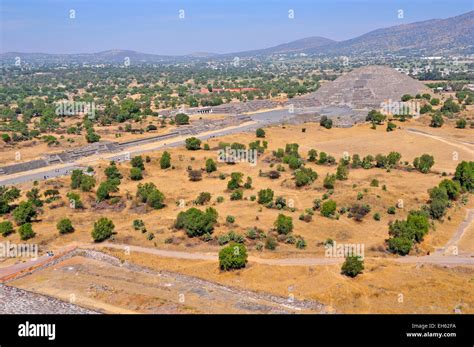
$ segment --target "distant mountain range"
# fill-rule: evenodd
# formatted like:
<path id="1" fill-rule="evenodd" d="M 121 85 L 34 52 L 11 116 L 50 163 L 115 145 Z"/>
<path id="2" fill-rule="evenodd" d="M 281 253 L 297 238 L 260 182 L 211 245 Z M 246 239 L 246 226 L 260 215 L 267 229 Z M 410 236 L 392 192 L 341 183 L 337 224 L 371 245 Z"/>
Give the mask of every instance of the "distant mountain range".
<path id="1" fill-rule="evenodd" d="M 310 37 L 278 45 L 270 48 L 225 54 L 198 52 L 182 56 L 170 56 L 142 53 L 129 50 L 110 50 L 96 53 L 78 54 L 62 54 L 28 53 L 11 52 L 0 54 L 0 62 L 10 64 L 14 61 L 15 57 L 20 57 L 32 62 L 55 63 L 72 63 L 70 62 L 97 64 L 104 63 L 123 63 L 127 56 L 131 61 L 149 63 L 167 62 L 175 60 L 198 59 L 212 59 L 227 58 L 231 56 L 267 56 L 279 54 L 316 54 L 324 56 L 374 54 L 394 54 L 414 55 L 461 54 L 474 54 L 474 10 L 461 15 L 444 19 L 436 19 L 378 29 L 349 40 L 337 41 L 321 37 Z"/>

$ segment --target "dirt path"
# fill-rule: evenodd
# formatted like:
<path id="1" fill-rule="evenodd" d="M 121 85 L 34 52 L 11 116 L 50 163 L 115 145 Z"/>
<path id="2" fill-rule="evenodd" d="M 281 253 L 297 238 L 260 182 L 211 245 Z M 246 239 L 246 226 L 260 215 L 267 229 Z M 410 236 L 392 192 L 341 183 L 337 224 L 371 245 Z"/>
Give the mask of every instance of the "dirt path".
<path id="1" fill-rule="evenodd" d="M 119 244 L 104 243 L 102 244 L 95 244 L 84 247 L 95 249 L 107 248 L 120 249 L 126 252 L 137 252 L 151 254 L 163 257 L 180 259 L 199 260 L 208 260 L 217 261 L 218 257 L 217 253 L 206 253 L 162 250 L 158 249 L 138 246 Z M 287 266 L 313 266 L 339 264 L 343 262 L 345 258 L 310 257 L 292 258 L 270 259 L 249 256 L 249 262 L 268 265 Z M 395 258 L 382 258 L 385 260 L 394 261 L 402 263 L 419 263 L 445 265 L 474 265 L 474 259 L 472 255 L 460 256 L 453 255 L 447 256 L 429 255 L 431 256 L 410 256 Z M 372 257 L 367 259 L 376 260 L 381 258 Z"/>
<path id="2" fill-rule="evenodd" d="M 459 241 L 463 236 L 474 219 L 474 209 L 470 209 L 466 211 L 466 216 L 463 222 L 459 226 L 454 234 L 444 247 L 437 249 L 434 253 L 435 256 L 440 255 L 444 255 L 449 254 L 454 255 L 458 254 L 458 249 L 457 245 Z"/>
<path id="3" fill-rule="evenodd" d="M 118 244 L 105 242 L 98 244 L 83 244 L 66 247 L 58 252 L 54 257 L 44 256 L 22 263 L 16 264 L 6 267 L 0 269 L 0 282 L 5 282 L 53 262 L 73 251 L 77 248 L 99 250 L 106 248 L 123 250 L 125 252 L 136 252 L 156 255 L 161 257 L 190 260 L 201 260 L 218 261 L 218 254 L 211 252 L 206 253 L 198 252 L 174 251 L 124 244 Z M 457 248 L 457 244 L 474 219 L 474 209 L 467 210 L 465 221 L 461 223 L 454 234 L 444 247 L 436 250 L 432 255 L 424 256 L 409 256 L 393 258 L 382 258 L 383 259 L 400 263 L 423 264 L 432 264 L 449 266 L 468 265 L 474 265 L 474 254 L 468 254 L 458 255 Z M 345 258 L 311 257 L 287 258 L 273 259 L 249 256 L 248 260 L 253 263 L 278 266 L 315 266 L 339 264 L 343 262 Z M 381 258 L 374 257 L 370 257 L 369 260 L 380 260 Z"/>
<path id="4" fill-rule="evenodd" d="M 461 149 L 462 149 L 474 155 L 474 144 L 472 143 L 459 140 L 449 139 L 437 135 L 433 135 L 429 133 L 420 130 L 409 128 L 405 130 L 407 131 L 414 134 L 415 134 L 431 138 Z"/>

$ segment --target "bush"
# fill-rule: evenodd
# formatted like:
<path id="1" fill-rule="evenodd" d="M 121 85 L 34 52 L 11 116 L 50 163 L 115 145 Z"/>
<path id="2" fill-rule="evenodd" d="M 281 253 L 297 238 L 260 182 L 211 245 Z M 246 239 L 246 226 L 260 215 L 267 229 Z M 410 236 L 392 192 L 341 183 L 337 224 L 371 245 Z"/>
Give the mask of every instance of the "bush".
<path id="1" fill-rule="evenodd" d="M 460 106 L 458 103 L 454 102 L 453 98 L 448 98 L 450 99 L 446 100 L 440 110 L 445 113 L 456 113 L 460 112 Z"/>
<path id="2" fill-rule="evenodd" d="M 393 214 L 392 215 L 396 213 L 396 208 L 394 206 L 390 206 L 387 210 L 388 215 L 389 214 Z"/>
<path id="3" fill-rule="evenodd" d="M 341 272 L 345 275 L 353 278 L 360 274 L 364 268 L 364 264 L 362 259 L 358 256 L 347 256 L 341 268 Z"/>
<path id="4" fill-rule="evenodd" d="M 332 174 L 327 174 L 323 182 L 323 186 L 328 189 L 334 189 L 334 185 L 336 181 L 336 175 Z"/>
<path id="5" fill-rule="evenodd" d="M 207 174 L 213 172 L 217 170 L 217 167 L 215 161 L 213 159 L 209 158 L 208 160 L 207 158 L 205 165 Z"/>
<path id="6" fill-rule="evenodd" d="M 144 220 L 139 219 L 135 219 L 137 220 L 134 220 L 132 224 L 135 231 L 136 230 L 141 230 L 145 229 L 145 225 L 143 221 Z"/>
<path id="7" fill-rule="evenodd" d="M 332 200 L 327 200 L 322 204 L 321 211 L 321 215 L 323 215 L 325 217 L 330 217 L 334 215 L 336 211 L 337 205 L 336 207 L 336 202 Z"/>
<path id="8" fill-rule="evenodd" d="M 0 234 L 1 234 L 5 237 L 9 235 L 14 232 L 13 224 L 9 221 L 3 221 L 5 222 L 0 222 Z"/>
<path id="9" fill-rule="evenodd" d="M 261 190 L 258 193 L 258 203 L 261 204 L 267 204 L 271 202 L 272 202 L 274 195 L 274 191 L 269 188 Z"/>
<path id="10" fill-rule="evenodd" d="M 188 173 L 189 180 L 194 182 L 202 180 L 202 174 L 201 170 L 189 170 Z"/>
<path id="11" fill-rule="evenodd" d="M 376 212 L 373 216 L 373 219 L 377 221 L 380 221 L 381 220 L 381 216 L 380 213 Z"/>
<path id="12" fill-rule="evenodd" d="M 36 210 L 32 202 L 31 201 L 27 201 L 25 202 L 21 202 L 13 211 L 13 217 L 18 226 L 26 223 L 30 223 L 36 216 L 37 214 Z"/>
<path id="13" fill-rule="evenodd" d="M 81 181 L 84 175 L 82 171 L 77 169 L 75 170 L 73 170 L 71 176 L 71 188 L 73 189 L 77 189 L 80 187 Z"/>
<path id="14" fill-rule="evenodd" d="M 22 240 L 27 240 L 32 238 L 35 237 L 36 233 L 33 231 L 31 223 L 25 223 L 27 224 L 22 224 L 18 229 L 21 241 Z"/>
<path id="15" fill-rule="evenodd" d="M 211 194 L 208 192 L 201 192 L 194 202 L 197 205 L 204 205 L 210 201 L 211 199 Z"/>
<path id="16" fill-rule="evenodd" d="M 74 209 L 81 209 L 84 207 L 79 195 L 73 192 L 68 192 L 66 195 L 70 203 L 70 206 Z"/>
<path id="17" fill-rule="evenodd" d="M 234 201 L 237 200 L 242 200 L 243 198 L 243 190 L 241 189 L 236 189 L 231 193 L 230 200 Z"/>
<path id="18" fill-rule="evenodd" d="M 316 150 L 314 149 L 312 149 L 308 151 L 308 161 L 311 162 L 315 162 L 317 160 L 317 156 L 318 154 Z"/>
<path id="19" fill-rule="evenodd" d="M 191 150 L 199 150 L 201 145 L 201 140 L 195 137 L 191 137 L 186 139 L 185 142 L 186 149 Z"/>
<path id="20" fill-rule="evenodd" d="M 142 156 L 136 156 L 131 159 L 131 163 L 132 167 L 142 169 L 140 170 L 145 170 L 144 162 Z"/>
<path id="21" fill-rule="evenodd" d="M 164 207 L 164 194 L 159 191 L 153 183 L 147 183 L 143 184 L 138 184 L 137 191 L 136 195 L 139 201 L 143 203 L 147 203 L 151 207 L 157 209 Z"/>
<path id="22" fill-rule="evenodd" d="M 239 172 L 232 172 L 231 174 L 231 178 L 227 185 L 227 188 L 230 190 L 234 190 L 240 188 L 242 185 L 243 178 L 243 174 Z"/>
<path id="23" fill-rule="evenodd" d="M 376 179 L 372 179 L 371 184 L 370 182 L 370 186 L 374 187 L 378 187 L 379 185 L 379 181 Z"/>
<path id="24" fill-rule="evenodd" d="M 226 271 L 243 268 L 246 266 L 247 260 L 247 252 L 246 248 L 243 244 L 237 243 L 233 243 L 223 248 L 219 253 L 219 259 L 220 269 Z"/>
<path id="25" fill-rule="evenodd" d="M 438 113 L 436 113 L 432 115 L 432 118 L 430 124 L 431 127 L 436 127 L 434 128 L 443 127 L 441 126 L 445 123 L 444 122 L 442 115 Z"/>
<path id="26" fill-rule="evenodd" d="M 115 162 L 111 162 L 111 163 L 105 170 L 105 174 L 106 176 L 109 180 L 114 179 L 120 179 L 123 177 L 116 166 Z"/>
<path id="27" fill-rule="evenodd" d="M 260 138 L 264 138 L 265 136 L 265 132 L 262 128 L 258 128 L 257 130 L 256 128 L 256 137 Z"/>
<path id="28" fill-rule="evenodd" d="M 57 224 L 57 230 L 58 230 L 60 234 L 72 233 L 74 230 L 74 226 L 73 228 L 71 220 L 67 218 L 62 218 L 64 219 L 59 220 Z"/>
<path id="29" fill-rule="evenodd" d="M 175 115 L 175 123 L 178 125 L 182 125 L 189 124 L 189 116 L 183 113 L 179 113 Z"/>
<path id="30" fill-rule="evenodd" d="M 474 161 L 463 161 L 457 165 L 455 173 L 454 178 L 461 186 L 464 191 L 470 192 L 474 191 Z"/>
<path id="31" fill-rule="evenodd" d="M 160 159 L 160 168 L 162 169 L 166 169 L 170 167 L 171 165 L 171 157 L 169 153 L 170 152 L 164 151 Z"/>
<path id="32" fill-rule="evenodd" d="M 109 238 L 113 235 L 113 232 L 115 227 L 113 223 L 110 219 L 103 217 L 98 220 L 98 221 L 94 223 L 94 227 L 92 232 L 91 235 L 94 241 L 96 242 L 100 242 L 105 240 Z"/>
<path id="33" fill-rule="evenodd" d="M 292 232 L 293 228 L 293 224 L 292 217 L 283 215 L 284 214 L 279 214 L 276 221 L 275 221 L 274 225 L 278 233 L 281 234 L 286 235 Z"/>
<path id="34" fill-rule="evenodd" d="M 186 211 L 181 212 L 178 214 L 175 226 L 178 229 L 184 229 L 189 237 L 201 236 L 207 233 L 211 234 L 217 221 L 218 214 L 216 210 L 212 208 L 207 208 L 205 212 L 202 211 L 196 208 L 191 208 Z"/>
<path id="35" fill-rule="evenodd" d="M 456 121 L 456 128 L 463 129 L 465 129 L 467 123 L 465 119 L 461 118 Z"/>
<path id="36" fill-rule="evenodd" d="M 366 117 L 366 121 L 370 122 L 373 124 L 378 124 L 378 125 L 382 124 L 386 117 L 385 115 L 384 115 L 380 112 L 376 110 L 371 110 Z"/>
<path id="37" fill-rule="evenodd" d="M 348 179 L 348 175 L 349 173 L 347 165 L 343 164 L 345 163 L 340 163 L 337 168 L 336 175 L 336 179 L 341 180 L 346 180 Z"/>
<path id="38" fill-rule="evenodd" d="M 155 209 L 160 209 L 164 207 L 164 194 L 159 191 L 157 189 L 150 192 L 147 197 L 147 202 L 146 200 L 147 205 Z"/>
<path id="39" fill-rule="evenodd" d="M 297 249 L 302 249 L 306 248 L 307 244 L 305 240 L 301 237 L 297 239 L 295 245 Z"/>
<path id="40" fill-rule="evenodd" d="M 389 121 L 387 124 L 387 126 L 386 131 L 389 132 L 394 131 L 396 128 L 396 124 L 392 122 Z"/>
<path id="41" fill-rule="evenodd" d="M 450 200 L 456 200 L 459 196 L 461 192 L 461 186 L 459 182 L 453 180 L 445 179 L 439 183 L 439 188 L 443 189 L 446 191 L 447 195 Z"/>
<path id="42" fill-rule="evenodd" d="M 97 199 L 99 202 L 102 201 L 106 200 L 110 198 L 110 193 L 117 192 L 118 190 L 118 186 L 119 180 L 117 179 L 109 179 L 108 181 L 102 182 L 96 192 Z"/>
<path id="43" fill-rule="evenodd" d="M 423 173 L 428 173 L 431 168 L 434 164 L 434 157 L 430 155 L 426 154 L 424 154 L 420 157 L 416 157 L 413 162 L 414 167 L 419 171 Z"/>
<path id="44" fill-rule="evenodd" d="M 226 222 L 230 224 L 233 224 L 235 221 L 235 217 L 230 215 L 229 214 L 226 218 Z"/>
<path id="45" fill-rule="evenodd" d="M 369 213 L 371 209 L 369 205 L 365 205 L 355 204 L 349 209 L 351 216 L 353 216 L 356 221 L 362 221 L 363 217 L 364 217 Z"/>
<path id="46" fill-rule="evenodd" d="M 96 183 L 96 181 L 94 177 L 87 175 L 83 175 L 80 183 L 80 187 L 81 191 L 85 192 L 89 192 L 95 187 Z"/>
<path id="47" fill-rule="evenodd" d="M 310 184 L 316 180 L 318 176 L 318 174 L 310 168 L 306 168 L 302 167 L 304 168 L 298 169 L 295 173 L 295 178 L 296 186 L 299 187 L 304 186 Z"/>
<path id="48" fill-rule="evenodd" d="M 132 167 L 130 171 L 130 179 L 136 181 L 143 179 L 143 177 L 142 170 L 140 168 L 136 167 Z"/>
<path id="49" fill-rule="evenodd" d="M 267 235 L 265 242 L 265 248 L 269 250 L 275 250 L 278 244 L 275 238 L 269 235 Z"/>
<path id="50" fill-rule="evenodd" d="M 322 116 L 320 120 L 320 125 L 326 128 L 327 129 L 331 129 L 333 124 L 333 121 L 326 116 Z"/>
<path id="51" fill-rule="evenodd" d="M 393 237 L 388 240 L 388 247 L 389 251 L 402 255 L 407 255 L 410 251 L 413 245 L 413 243 L 410 239 L 402 237 Z"/>

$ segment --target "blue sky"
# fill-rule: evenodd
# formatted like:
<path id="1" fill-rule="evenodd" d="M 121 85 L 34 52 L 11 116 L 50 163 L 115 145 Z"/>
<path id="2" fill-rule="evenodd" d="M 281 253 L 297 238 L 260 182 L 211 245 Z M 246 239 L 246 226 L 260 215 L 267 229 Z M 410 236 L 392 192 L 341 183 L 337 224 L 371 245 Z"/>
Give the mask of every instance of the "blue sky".
<path id="1" fill-rule="evenodd" d="M 349 39 L 378 28 L 436 18 L 446 18 L 474 10 L 474 0 L 410 0 L 406 1 L 386 0 L 188 0 L 0 0 L 0 52 L 16 51 L 22 52 L 69 53 L 96 52 L 111 49 L 130 49 L 148 53 L 176 55 L 194 52 L 206 52 L 227 53 L 267 47 L 310 36 L 321 36 L 337 40 Z M 398 9 L 403 9 L 404 19 L 398 19 Z M 179 10 L 184 10 L 185 19 L 179 19 Z M 290 10 L 294 10 L 294 19 L 287 18 Z M 75 10 L 75 19 L 70 19 L 70 10 Z"/>

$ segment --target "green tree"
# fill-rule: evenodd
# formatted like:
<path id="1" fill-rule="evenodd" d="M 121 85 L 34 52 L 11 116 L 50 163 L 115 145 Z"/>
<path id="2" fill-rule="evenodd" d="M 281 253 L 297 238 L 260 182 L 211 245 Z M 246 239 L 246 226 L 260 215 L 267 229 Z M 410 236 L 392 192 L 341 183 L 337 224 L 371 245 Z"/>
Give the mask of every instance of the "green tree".
<path id="1" fill-rule="evenodd" d="M 74 230 L 74 226 L 73 228 L 71 220 L 67 218 L 62 218 L 64 219 L 59 220 L 57 224 L 57 228 L 60 234 L 72 233 Z"/>
<path id="2" fill-rule="evenodd" d="M 316 162 L 318 153 L 317 152 L 315 149 L 312 149 L 308 151 L 308 161 L 311 162 Z"/>
<path id="3" fill-rule="evenodd" d="M 85 192 L 89 192 L 95 187 L 96 183 L 96 181 L 94 177 L 87 175 L 83 175 L 80 183 L 80 187 L 81 191 Z"/>
<path id="4" fill-rule="evenodd" d="M 347 180 L 348 178 L 349 171 L 347 165 L 343 164 L 345 163 L 340 163 L 337 168 L 336 175 L 336 179 L 341 180 Z"/>
<path id="5" fill-rule="evenodd" d="M 459 182 L 454 180 L 444 179 L 444 180 L 440 182 L 439 186 L 440 188 L 445 190 L 450 200 L 456 200 L 459 196 L 461 192 L 461 186 Z"/>
<path id="6" fill-rule="evenodd" d="M 388 247 L 389 251 L 402 255 L 407 255 L 410 251 L 413 245 L 413 241 L 409 239 L 404 237 L 393 237 L 388 240 Z"/>
<path id="7" fill-rule="evenodd" d="M 259 138 L 264 138 L 265 136 L 265 132 L 262 128 L 258 128 L 257 130 L 256 128 L 256 137 Z"/>
<path id="8" fill-rule="evenodd" d="M 347 256 L 341 268 L 341 272 L 345 275 L 354 278 L 364 270 L 364 263 L 361 257 L 352 255 L 351 256 Z"/>
<path id="9" fill-rule="evenodd" d="M 91 234 L 92 237 L 95 242 L 100 242 L 105 240 L 111 237 L 113 234 L 115 226 L 113 222 L 110 219 L 103 217 L 94 223 L 94 225 L 93 230 Z"/>
<path id="10" fill-rule="evenodd" d="M 130 171 L 130 179 L 136 181 L 143 179 L 143 174 L 141 169 L 137 167 L 132 167 Z"/>
<path id="11" fill-rule="evenodd" d="M 327 189 L 334 189 L 334 185 L 336 181 L 336 175 L 332 174 L 327 174 L 323 182 L 323 186 Z"/>
<path id="12" fill-rule="evenodd" d="M 209 157 L 206 161 L 205 165 L 206 169 L 206 172 L 209 173 L 213 172 L 217 170 L 217 166 L 214 160 L 210 158 Z"/>
<path id="13" fill-rule="evenodd" d="M 74 209 L 81 209 L 84 207 L 79 195 L 79 194 L 72 192 L 68 192 L 66 195 L 70 203 L 70 206 Z"/>
<path id="14" fill-rule="evenodd" d="M 155 209 L 160 209 L 164 207 L 164 194 L 159 191 L 159 190 L 156 189 L 154 190 L 148 194 L 147 200 L 147 204 L 151 207 Z"/>
<path id="15" fill-rule="evenodd" d="M 453 98 L 448 98 L 450 99 L 446 100 L 440 110 L 445 113 L 456 113 L 460 112 L 460 108 L 461 109 L 459 104 L 455 102 Z"/>
<path id="16" fill-rule="evenodd" d="M 108 179 L 121 179 L 122 177 L 122 176 L 115 163 L 115 162 L 112 161 L 109 166 L 105 169 L 105 174 Z"/>
<path id="17" fill-rule="evenodd" d="M 178 125 L 182 125 L 189 124 L 189 116 L 183 113 L 177 113 L 175 117 L 175 123 Z"/>
<path id="18" fill-rule="evenodd" d="M 265 189 L 263 189 L 258 192 L 258 203 L 261 204 L 267 204 L 269 203 L 273 200 L 274 194 L 273 190 L 269 188 Z"/>
<path id="19" fill-rule="evenodd" d="M 316 180 L 318 176 L 318 174 L 310 168 L 306 168 L 302 167 L 295 172 L 295 178 L 296 186 L 299 187 L 304 186 L 310 184 Z"/>
<path id="20" fill-rule="evenodd" d="M 231 190 L 237 189 L 241 187 L 242 186 L 243 178 L 243 173 L 237 172 L 232 172 L 231 174 L 231 178 L 228 183 L 227 186 L 228 189 Z"/>
<path id="21" fill-rule="evenodd" d="M 0 186 L 0 215 L 10 212 L 10 211 L 12 207 L 10 204 L 20 196 L 20 190 L 15 187 L 12 187 L 8 188 L 4 186 Z"/>
<path id="22" fill-rule="evenodd" d="M 220 250 L 219 255 L 219 261 L 220 269 L 226 271 L 243 268 L 246 266 L 247 260 L 247 252 L 246 247 L 242 244 L 233 242 Z"/>
<path id="23" fill-rule="evenodd" d="M 210 207 L 204 212 L 196 208 L 191 208 L 186 211 L 180 212 L 177 217 L 175 225 L 176 229 L 182 229 L 186 232 L 189 237 L 201 236 L 207 233 L 211 234 L 217 221 L 218 214 L 216 210 Z"/>
<path id="24" fill-rule="evenodd" d="M 454 177 L 454 181 L 455 180 L 459 182 L 463 190 L 470 192 L 474 192 L 474 161 L 463 161 L 457 165 Z"/>
<path id="25" fill-rule="evenodd" d="M 292 217 L 290 216 L 286 216 L 283 214 L 279 214 L 275 222 L 274 221 L 274 225 L 278 233 L 286 235 L 292 232 L 293 228 L 293 224 Z"/>
<path id="26" fill-rule="evenodd" d="M 0 234 L 5 237 L 9 235 L 14 232 L 13 224 L 9 221 L 3 221 L 5 222 L 0 222 Z"/>
<path id="27" fill-rule="evenodd" d="M 132 167 L 142 169 L 140 170 L 145 170 L 145 167 L 144 162 L 142 156 L 136 156 L 131 159 L 131 163 Z"/>
<path id="28" fill-rule="evenodd" d="M 324 202 L 321 207 L 321 214 L 325 217 L 330 217 L 334 215 L 336 211 L 336 202 L 332 200 L 328 200 Z"/>
<path id="29" fill-rule="evenodd" d="M 186 149 L 191 150 L 199 150 L 201 145 L 201 140 L 195 137 L 191 137 L 186 139 L 185 142 Z"/>
<path id="30" fill-rule="evenodd" d="M 326 128 L 327 129 L 331 129 L 333 125 L 333 121 L 326 116 L 322 116 L 320 120 L 320 125 Z"/>
<path id="31" fill-rule="evenodd" d="M 20 226 L 18 230 L 20 237 L 21 240 L 27 240 L 32 238 L 36 236 L 36 233 L 33 231 L 31 223 L 25 223 Z"/>
<path id="32" fill-rule="evenodd" d="M 434 164 L 434 157 L 430 155 L 426 154 L 421 155 L 423 156 L 417 157 L 415 158 L 413 164 L 415 168 L 419 171 L 423 173 L 428 173 L 431 168 Z"/>
<path id="33" fill-rule="evenodd" d="M 77 170 L 73 170 L 71 176 L 71 188 L 74 189 L 78 189 L 80 186 L 84 175 L 82 171 L 83 170 L 75 169 Z"/>
<path id="34" fill-rule="evenodd" d="M 463 129 L 466 127 L 467 123 L 467 121 L 463 118 L 456 120 L 456 128 Z"/>
<path id="35" fill-rule="evenodd" d="M 13 211 L 13 217 L 18 226 L 27 223 L 29 223 L 36 217 L 37 213 L 35 207 L 31 201 L 27 201 L 25 202 L 21 202 Z"/>
<path id="36" fill-rule="evenodd" d="M 371 110 L 366 117 L 366 121 L 370 122 L 373 124 L 381 125 L 384 121 L 386 117 L 385 115 L 376 110 Z"/>
<path id="37" fill-rule="evenodd" d="M 170 167 L 171 165 L 171 157 L 169 153 L 170 152 L 164 151 L 160 159 L 160 165 L 161 169 L 166 169 Z"/>
<path id="38" fill-rule="evenodd" d="M 442 127 L 443 123 L 444 125 L 444 120 L 441 114 L 437 113 L 436 113 L 432 115 L 431 120 L 430 126 L 436 128 Z"/>
<path id="39" fill-rule="evenodd" d="M 110 179 L 101 183 L 98 188 L 96 194 L 98 202 L 106 200 L 110 198 L 110 194 L 118 191 L 118 179 Z"/>

